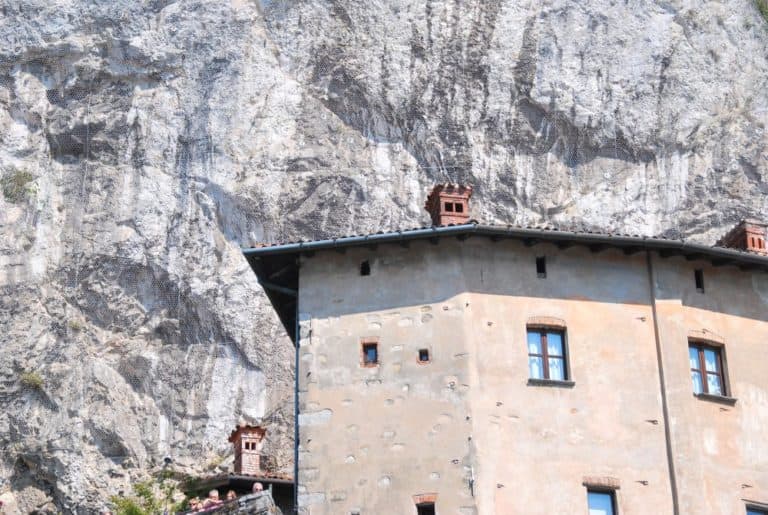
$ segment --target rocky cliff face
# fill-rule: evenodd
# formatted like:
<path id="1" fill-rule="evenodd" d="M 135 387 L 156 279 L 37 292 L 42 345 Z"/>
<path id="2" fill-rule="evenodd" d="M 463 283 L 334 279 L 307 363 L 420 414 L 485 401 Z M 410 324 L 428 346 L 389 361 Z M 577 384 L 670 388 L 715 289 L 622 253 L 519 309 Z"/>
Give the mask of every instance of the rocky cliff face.
<path id="1" fill-rule="evenodd" d="M 87 513 L 170 458 L 178 469 L 197 474 L 232 461 L 225 438 L 237 422 L 267 420 L 278 467 L 291 469 L 292 348 L 238 249 L 243 245 L 426 224 L 421 206 L 428 186 L 441 180 L 463 181 L 475 185 L 474 217 L 490 221 L 574 223 L 631 233 L 681 235 L 710 243 L 741 216 L 765 217 L 768 199 L 768 25 L 751 0 L 718 1 L 618 2 L 610 0 L 526 2 L 469 0 L 367 1 L 340 0 L 108 1 L 21 0 L 0 6 L 0 408 L 0 499 L 24 512 L 37 508 Z"/>

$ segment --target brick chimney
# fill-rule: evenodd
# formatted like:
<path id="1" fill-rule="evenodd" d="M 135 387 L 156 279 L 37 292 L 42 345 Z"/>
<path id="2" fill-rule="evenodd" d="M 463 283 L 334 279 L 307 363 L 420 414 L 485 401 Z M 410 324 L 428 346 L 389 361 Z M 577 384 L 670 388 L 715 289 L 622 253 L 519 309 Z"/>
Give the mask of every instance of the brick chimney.
<path id="1" fill-rule="evenodd" d="M 468 186 L 452 184 L 437 184 L 429 194 L 426 201 L 425 208 L 429 213 L 431 217 L 433 226 L 468 223 L 469 219 L 469 200 L 472 194 L 472 187 Z"/>
<path id="2" fill-rule="evenodd" d="M 743 220 L 717 242 L 716 245 L 729 248 L 748 251 L 763 254 L 768 254 L 768 249 L 766 249 L 766 233 L 768 228 L 768 224 L 753 220 Z"/>
<path id="3" fill-rule="evenodd" d="M 259 475 L 261 472 L 260 455 L 263 444 L 262 441 L 267 429 L 257 426 L 242 425 L 236 428 L 230 435 L 229 440 L 233 445 L 235 458 L 234 463 L 234 474 Z"/>

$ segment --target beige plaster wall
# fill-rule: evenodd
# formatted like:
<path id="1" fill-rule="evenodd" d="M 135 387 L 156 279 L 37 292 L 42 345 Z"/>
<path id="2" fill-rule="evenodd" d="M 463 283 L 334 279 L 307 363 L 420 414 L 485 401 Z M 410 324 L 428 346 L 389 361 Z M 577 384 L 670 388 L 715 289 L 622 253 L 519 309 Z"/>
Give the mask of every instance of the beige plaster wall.
<path id="1" fill-rule="evenodd" d="M 301 328 L 299 498 L 307 513 L 416 513 L 412 495 L 436 492 L 438 514 L 587 513 L 585 478 L 606 477 L 620 485 L 617 495 L 620 514 L 673 513 L 646 254 L 627 256 L 613 249 L 594 254 L 581 247 L 562 249 L 546 244 L 527 247 L 518 242 L 473 238 L 463 242 L 445 238 L 437 245 L 417 241 L 405 249 L 394 245 L 319 254 L 303 260 L 300 281 Z M 765 311 L 768 283 L 764 276 L 727 267 L 712 269 L 701 263 L 655 258 L 657 307 L 671 417 L 672 442 L 682 514 L 744 513 L 744 498 L 766 502 L 768 450 L 765 435 L 768 395 Z M 733 407 L 694 398 L 687 366 L 687 336 L 690 330 L 716 331 L 726 342 L 728 368 L 737 404 Z M 572 387 L 528 385 L 526 326 L 531 317 L 555 317 L 566 324 Z M 360 340 L 378 336 L 380 367 L 360 367 Z M 693 289 L 693 268 L 705 268 L 706 292 L 702 295 Z M 536 277 L 535 256 L 547 256 L 547 278 Z M 426 365 L 416 363 L 419 348 L 430 348 L 432 362 Z M 367 258 L 372 266 L 371 277 L 360 277 L 358 265 Z"/>
<path id="2" fill-rule="evenodd" d="M 679 258 L 663 260 L 656 257 L 655 267 L 657 275 L 659 326 L 662 344 L 672 432 L 672 442 L 682 514 L 715 513 L 745 513 L 745 500 L 768 502 L 768 278 L 766 274 L 743 271 L 733 267 L 713 267 L 704 262 L 689 263 Z M 697 336 L 708 333 L 712 340 L 724 344 L 727 374 L 730 380 L 730 395 L 738 400 L 733 406 L 695 397 L 692 392 L 688 360 L 688 338 L 691 331 Z M 693 271 L 697 267 L 704 271 L 705 293 L 698 293 L 694 288 Z"/>

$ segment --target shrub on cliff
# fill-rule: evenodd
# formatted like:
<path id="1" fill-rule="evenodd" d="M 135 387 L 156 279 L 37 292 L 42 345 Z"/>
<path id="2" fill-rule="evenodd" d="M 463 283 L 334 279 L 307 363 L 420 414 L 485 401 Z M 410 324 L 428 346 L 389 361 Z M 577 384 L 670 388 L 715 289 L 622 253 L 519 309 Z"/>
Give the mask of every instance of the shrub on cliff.
<path id="1" fill-rule="evenodd" d="M 24 199 L 27 192 L 27 185 L 34 180 L 34 176 L 26 170 L 17 170 L 5 176 L 0 180 L 0 184 L 4 197 L 9 201 L 15 203 L 19 202 Z"/>

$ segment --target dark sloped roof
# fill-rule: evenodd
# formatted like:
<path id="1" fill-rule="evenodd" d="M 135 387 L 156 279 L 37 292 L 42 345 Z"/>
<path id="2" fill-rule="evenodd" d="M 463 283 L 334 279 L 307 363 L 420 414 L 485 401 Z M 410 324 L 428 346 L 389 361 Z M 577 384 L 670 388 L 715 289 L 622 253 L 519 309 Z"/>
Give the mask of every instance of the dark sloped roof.
<path id="1" fill-rule="evenodd" d="M 662 257 L 678 255 L 691 259 L 709 260 L 715 265 L 733 265 L 745 269 L 756 269 L 768 271 L 768 256 L 736 249 L 698 244 L 679 239 L 615 233 L 598 232 L 579 228 L 564 228 L 550 225 L 532 226 L 489 224 L 472 221 L 466 224 L 456 225 L 422 227 L 369 234 L 343 236 L 329 239 L 284 243 L 246 248 L 242 251 L 266 292 L 291 338 L 295 339 L 296 327 L 296 309 L 298 289 L 298 256 L 302 254 L 309 255 L 318 251 L 392 243 L 399 243 L 415 240 L 435 240 L 442 237 L 453 236 L 463 239 L 472 236 L 482 236 L 494 239 L 516 239 L 531 244 L 546 242 L 555 244 L 563 248 L 574 245 L 584 245 L 595 251 L 611 248 L 621 249 L 627 254 L 645 250 L 658 252 Z"/>

